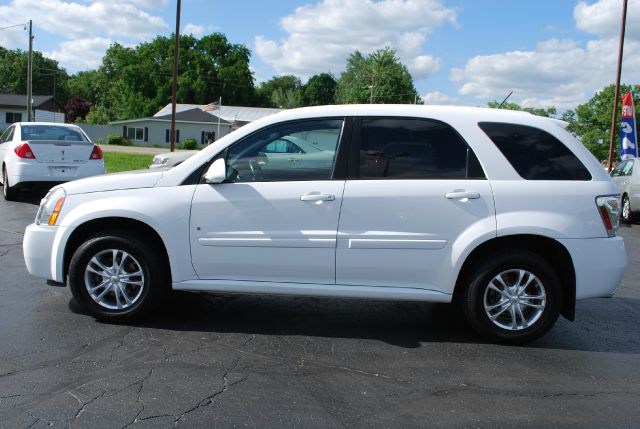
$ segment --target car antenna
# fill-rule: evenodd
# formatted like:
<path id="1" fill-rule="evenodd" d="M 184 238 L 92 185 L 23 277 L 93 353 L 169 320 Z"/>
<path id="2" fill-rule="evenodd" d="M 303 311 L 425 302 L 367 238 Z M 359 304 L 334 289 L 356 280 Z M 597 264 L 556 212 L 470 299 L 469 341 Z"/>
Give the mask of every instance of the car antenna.
<path id="1" fill-rule="evenodd" d="M 497 108 L 500 109 L 511 95 L 513 94 L 513 91 L 511 91 L 503 100 L 498 106 Z"/>

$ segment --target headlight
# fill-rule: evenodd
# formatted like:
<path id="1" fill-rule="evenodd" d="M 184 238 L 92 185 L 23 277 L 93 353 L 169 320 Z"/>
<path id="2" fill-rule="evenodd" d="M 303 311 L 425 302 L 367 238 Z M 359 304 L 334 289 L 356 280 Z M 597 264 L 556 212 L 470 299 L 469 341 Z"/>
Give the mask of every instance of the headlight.
<path id="1" fill-rule="evenodd" d="M 39 225 L 42 224 L 55 225 L 67 194 L 62 187 L 56 188 L 48 193 L 42 200 L 36 217 L 35 223 Z"/>
<path id="2" fill-rule="evenodd" d="M 159 166 L 163 166 L 168 162 L 168 158 L 167 157 L 163 157 L 157 156 L 153 158 L 152 164 L 155 165 Z"/>

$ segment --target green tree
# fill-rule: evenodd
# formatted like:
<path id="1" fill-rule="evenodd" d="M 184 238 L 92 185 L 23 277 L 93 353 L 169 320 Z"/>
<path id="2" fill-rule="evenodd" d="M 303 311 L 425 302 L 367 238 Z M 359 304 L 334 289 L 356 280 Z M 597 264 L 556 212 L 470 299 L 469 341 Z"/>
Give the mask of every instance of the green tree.
<path id="1" fill-rule="evenodd" d="M 552 106 L 545 108 L 541 108 L 523 107 L 515 103 L 510 102 L 506 102 L 499 108 L 509 110 L 524 111 L 540 116 L 555 118 L 557 114 L 557 110 L 556 107 Z M 500 106 L 500 102 L 494 100 L 487 102 L 487 106 L 491 108 L 497 108 Z"/>
<path id="2" fill-rule="evenodd" d="M 580 139 L 584 146 L 588 148 L 598 160 L 607 160 L 609 152 L 610 131 L 613 112 L 613 104 L 615 85 L 608 85 L 598 92 L 587 102 L 578 106 L 575 110 L 567 110 L 562 118 L 569 123 L 569 130 Z M 621 113 L 622 95 L 630 91 L 635 94 L 640 93 L 640 85 L 620 85 L 620 98 L 618 106 L 618 119 Z M 619 129 L 615 134 L 615 145 L 614 160 L 619 157 Z M 640 103 L 635 102 L 636 118 L 640 118 Z"/>
<path id="3" fill-rule="evenodd" d="M 346 69 L 341 75 L 337 83 L 336 97 L 337 103 L 391 103 L 410 104 L 420 100 L 414 86 L 412 77 L 405 66 L 400 62 L 395 50 L 387 47 L 376 51 L 365 57 L 358 51 L 354 52 L 348 59 Z"/>
<path id="4" fill-rule="evenodd" d="M 109 121 L 109 117 L 108 113 L 104 107 L 100 105 L 95 105 L 91 107 L 91 109 L 85 119 L 88 124 L 95 124 L 106 125 Z"/>
<path id="5" fill-rule="evenodd" d="M 173 50 L 173 38 L 160 36 L 149 42 L 131 48 L 115 43 L 106 52 L 101 65 L 97 70 L 78 73 L 71 78 L 67 86 L 71 94 L 82 97 L 92 104 L 97 113 L 87 119 L 103 121 L 105 113 L 110 121 L 150 116 L 171 101 Z M 207 104 L 222 97 L 223 103 L 235 105 L 252 105 L 256 99 L 253 77 L 249 68 L 250 52 L 245 46 L 230 43 L 223 34 L 215 33 L 197 39 L 190 35 L 180 36 L 178 88 L 177 97 L 179 103 Z"/>
<path id="6" fill-rule="evenodd" d="M 337 86 L 337 82 L 331 74 L 327 73 L 322 73 L 317 75 L 312 76 L 302 88 L 302 102 L 304 106 L 327 105 L 335 103 L 335 95 Z"/>
<path id="7" fill-rule="evenodd" d="M 300 78 L 292 75 L 284 75 L 280 76 L 275 76 L 268 81 L 262 83 L 258 86 L 257 91 L 258 104 L 263 107 L 273 107 L 292 108 L 302 106 L 302 84 Z"/>
<path id="8" fill-rule="evenodd" d="M 34 51 L 32 61 L 32 80 L 33 86 L 32 91 L 33 95 L 54 95 L 64 106 L 69 96 L 66 85 L 68 79 L 68 75 L 65 69 L 60 67 L 57 61 L 43 56 L 41 52 Z M 28 53 L 20 50 L 10 50 L 0 47 L 0 88 L 16 94 L 26 94 L 27 69 L 28 59 Z"/>

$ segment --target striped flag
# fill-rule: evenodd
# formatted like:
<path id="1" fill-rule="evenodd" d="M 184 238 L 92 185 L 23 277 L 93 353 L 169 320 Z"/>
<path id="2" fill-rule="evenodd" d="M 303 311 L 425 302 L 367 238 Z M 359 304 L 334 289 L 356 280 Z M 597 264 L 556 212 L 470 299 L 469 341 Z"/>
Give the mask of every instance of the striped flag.
<path id="1" fill-rule="evenodd" d="M 623 98 L 622 113 L 620 127 L 620 144 L 621 142 L 620 154 L 622 160 L 638 156 L 638 138 L 636 124 L 635 112 L 632 94 L 630 91 Z"/>
<path id="2" fill-rule="evenodd" d="M 201 108 L 202 111 L 207 112 L 216 110 L 220 109 L 220 102 L 218 101 L 216 101 L 203 106 Z"/>

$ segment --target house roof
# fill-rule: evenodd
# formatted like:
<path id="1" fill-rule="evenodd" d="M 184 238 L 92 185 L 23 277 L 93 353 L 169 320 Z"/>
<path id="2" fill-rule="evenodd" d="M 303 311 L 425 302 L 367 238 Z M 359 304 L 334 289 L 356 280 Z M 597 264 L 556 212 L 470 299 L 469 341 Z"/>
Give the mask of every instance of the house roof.
<path id="1" fill-rule="evenodd" d="M 23 94 L 0 94 L 0 105 L 2 106 L 21 107 L 27 109 L 27 95 Z M 59 104 L 52 95 L 33 95 L 33 107 L 35 108 L 53 99 Z"/>
<path id="2" fill-rule="evenodd" d="M 230 123 L 235 122 L 251 122 L 266 116 L 277 113 L 284 109 L 266 108 L 222 105 L 220 108 L 209 112 L 204 112 L 200 109 L 204 106 L 195 104 L 176 104 L 176 110 L 177 114 L 187 111 L 198 110 L 204 114 L 215 117 L 214 121 L 217 122 L 217 117 L 220 117 L 222 120 Z M 163 117 L 171 114 L 171 105 L 170 103 L 154 115 L 154 118 Z"/>
<path id="3" fill-rule="evenodd" d="M 179 121 L 197 122 L 214 123 L 218 123 L 218 116 L 213 115 L 203 111 L 199 108 L 192 108 L 194 109 L 180 111 L 176 111 L 176 120 Z M 156 114 L 152 119 L 162 119 L 171 120 L 171 113 L 160 116 Z M 227 121 L 220 117 L 222 123 L 227 123 Z"/>

